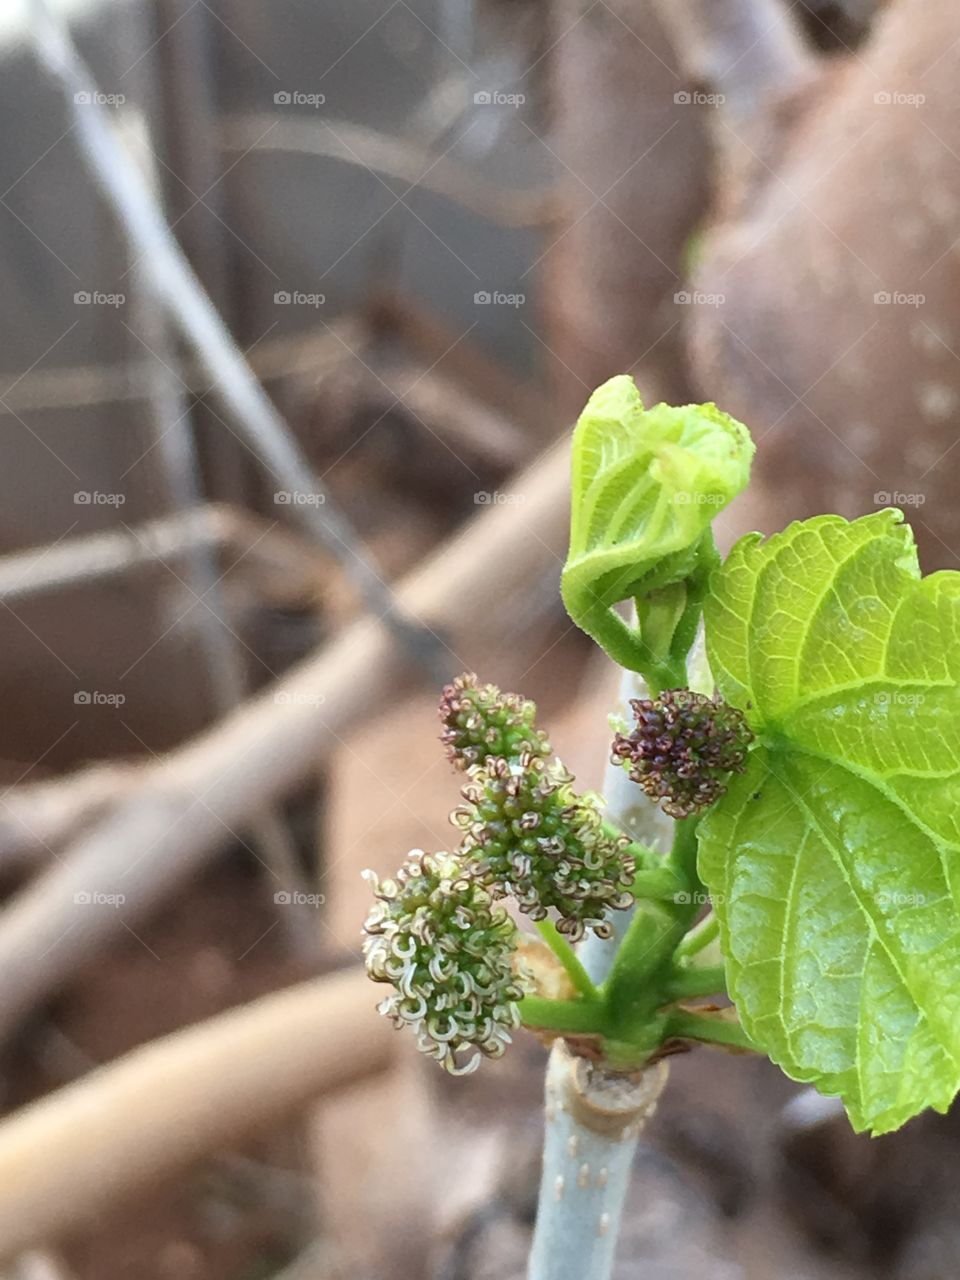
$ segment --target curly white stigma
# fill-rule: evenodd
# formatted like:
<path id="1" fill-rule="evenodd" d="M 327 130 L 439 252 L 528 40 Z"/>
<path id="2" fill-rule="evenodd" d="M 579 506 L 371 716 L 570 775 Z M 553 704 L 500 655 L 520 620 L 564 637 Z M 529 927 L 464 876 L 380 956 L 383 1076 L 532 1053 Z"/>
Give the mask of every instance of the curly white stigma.
<path id="1" fill-rule="evenodd" d="M 368 976 L 395 988 L 377 1007 L 398 1026 L 409 1025 L 416 1034 L 418 1048 L 453 1074 L 467 1074 L 477 1069 L 482 1056 L 500 1057 L 511 1040 L 510 1032 L 520 1024 L 517 1003 L 524 994 L 512 969 L 517 930 L 505 910 L 494 905 L 490 894 L 464 871 L 462 864 L 450 854 L 430 854 L 415 850 L 393 880 L 380 881 L 374 872 L 365 872 L 377 899 L 365 922 L 364 955 Z"/>

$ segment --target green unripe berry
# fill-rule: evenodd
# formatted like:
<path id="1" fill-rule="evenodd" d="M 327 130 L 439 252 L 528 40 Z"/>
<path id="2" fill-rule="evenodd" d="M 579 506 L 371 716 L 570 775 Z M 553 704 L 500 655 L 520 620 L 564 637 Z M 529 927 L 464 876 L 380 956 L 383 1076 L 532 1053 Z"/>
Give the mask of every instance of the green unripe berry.
<path id="1" fill-rule="evenodd" d="M 552 750 L 545 734 L 533 726 L 537 708 L 532 701 L 510 693 L 504 694 L 493 684 L 480 685 L 475 675 L 465 673 L 444 687 L 439 706 L 439 712 L 443 728 L 441 739 L 446 746 L 449 759 L 459 769 L 466 770 L 491 758 L 516 759 L 526 753 L 547 758 Z"/>
<path id="2" fill-rule="evenodd" d="M 539 921 L 555 910 L 559 930 L 576 942 L 590 928 L 600 937 L 611 936 L 610 911 L 627 909 L 634 902 L 631 890 L 636 868 L 625 837 L 612 838 L 603 827 L 599 798 L 591 794 L 577 795 L 571 785 L 572 778 L 557 761 L 549 764 L 541 757 L 527 753 L 515 761 L 494 758 L 470 770 L 470 781 L 462 792 L 466 803 L 455 810 L 451 820 L 465 832 L 461 850 L 472 866 L 472 873 L 496 897 L 513 896 L 522 912 Z"/>

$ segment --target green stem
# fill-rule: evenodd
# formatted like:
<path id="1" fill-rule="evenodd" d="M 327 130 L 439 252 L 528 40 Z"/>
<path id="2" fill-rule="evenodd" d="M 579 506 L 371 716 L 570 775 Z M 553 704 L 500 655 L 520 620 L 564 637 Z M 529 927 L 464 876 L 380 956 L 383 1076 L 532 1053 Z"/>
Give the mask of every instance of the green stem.
<path id="1" fill-rule="evenodd" d="M 528 1027 L 555 1031 L 563 1033 L 588 1035 L 603 1033 L 605 1020 L 603 1005 L 599 1001 L 573 1000 L 552 1000 L 541 997 L 528 995 L 521 1000 L 518 1006 L 522 1023 Z"/>
<path id="2" fill-rule="evenodd" d="M 684 888 L 684 884 L 668 866 L 658 868 L 642 868 L 635 876 L 632 887 L 633 894 L 637 898 L 659 901 L 675 901 Z"/>
<path id="3" fill-rule="evenodd" d="M 697 868 L 698 840 L 697 836 L 698 816 L 677 820 L 673 845 L 666 862 L 689 892 L 692 905 L 696 908 L 701 904 L 693 899 L 705 899 L 704 888 L 699 876 Z"/>
<path id="4" fill-rule="evenodd" d="M 639 1035 L 666 999 L 663 972 L 699 910 L 700 882 L 696 872 L 697 838 L 695 817 L 675 822 L 673 847 L 664 865 L 679 886 L 665 901 L 645 902 L 642 898 L 631 924 L 617 951 L 604 992 L 609 1014 L 610 1034 L 629 1041 Z"/>
<path id="5" fill-rule="evenodd" d="M 595 1133 L 580 1110 L 572 1108 L 557 1090 L 562 1043 L 552 1050 L 543 1169 L 529 1280 L 606 1280 L 611 1274 L 618 1226 L 627 1189 L 639 1124 L 629 1127 L 618 1141 L 612 1140 L 607 1124 L 623 1092 L 615 1071 L 609 1072 L 609 1101 L 599 1088 L 594 1106 L 602 1104 L 606 1127 Z M 684 835 L 683 857 L 651 867 L 649 859 L 639 857 L 636 888 L 639 900 L 610 967 L 614 942 L 591 935 L 583 951 L 585 968 L 599 981 L 606 975 L 600 1008 L 608 1063 L 622 1053 L 624 1067 L 632 1068 L 646 1059 L 632 1055 L 659 1045 L 668 1016 L 660 1009 L 664 968 L 698 913 L 692 890 L 700 888 L 696 873 L 696 834 Z M 669 662 L 651 664 L 654 655 L 641 644 L 639 635 L 610 610 L 596 610 L 585 618 L 563 592 L 571 617 L 623 666 L 644 675 L 650 694 L 687 685 L 686 650 L 694 640 L 701 599 L 690 602 L 682 617 Z M 642 813 L 636 833 L 654 839 L 665 819 L 658 807 L 650 803 L 637 810 L 637 788 L 627 781 L 620 767 L 608 763 L 606 792 L 610 813 L 624 825 L 628 814 Z M 674 872 L 666 901 L 647 901 L 643 892 L 666 887 L 661 871 Z M 521 1017 L 536 1026 L 537 1006 L 528 1000 L 521 1005 Z M 627 677 L 622 686 L 623 714 L 630 695 L 644 696 Z M 691 890 L 686 903 L 676 901 L 678 865 L 683 870 L 678 888 Z M 601 1168 L 603 1175 L 581 1181 L 580 1172 Z M 588 1002 L 575 1013 L 593 1015 L 597 1006 Z M 617 1043 L 618 1024 L 632 1034 Z M 663 1069 L 661 1064 L 641 1074 L 643 1078 Z M 616 824 L 608 825 L 608 834 L 620 834 Z M 574 1158 L 580 1168 L 572 1179 Z"/>
<path id="6" fill-rule="evenodd" d="M 708 591 L 711 572 L 722 563 L 717 549 L 712 526 L 706 530 L 702 539 L 695 569 L 686 582 L 687 598 L 683 613 L 675 629 L 670 648 L 668 660 L 680 673 L 680 679 L 671 687 L 681 687 L 687 683 L 688 656 L 695 640 L 705 598 Z"/>
<path id="7" fill-rule="evenodd" d="M 642 1036 L 644 1028 L 656 1014 L 656 1010 L 664 1003 L 662 985 L 655 976 L 671 955 L 684 930 L 684 925 L 677 920 L 678 909 L 674 903 L 641 901 L 614 958 L 609 976 L 604 986 L 605 1001 L 609 1011 L 610 1035 L 627 1041 Z"/>
<path id="8" fill-rule="evenodd" d="M 722 965 L 674 969 L 666 982 L 666 991 L 670 999 L 678 999 L 705 996 L 726 991 L 725 971 Z"/>
<path id="9" fill-rule="evenodd" d="M 678 945 L 674 958 L 678 962 L 685 962 L 698 954 L 706 948 L 719 936 L 719 922 L 716 912 L 712 912 L 690 931 Z"/>
<path id="10" fill-rule="evenodd" d="M 638 631 L 628 625 L 612 607 L 603 606 L 584 611 L 571 609 L 569 599 L 566 606 L 577 624 L 593 638 L 607 653 L 619 665 L 642 676 L 652 695 L 656 696 L 665 688 L 669 687 L 676 674 L 674 667 L 657 661 L 639 635 Z"/>
<path id="11" fill-rule="evenodd" d="M 717 1044 L 757 1052 L 756 1047 L 738 1022 L 734 1022 L 706 1014 L 699 1014 L 679 1009 L 669 1015 L 666 1026 L 667 1036 Z"/>
<path id="12" fill-rule="evenodd" d="M 600 997 L 597 989 L 579 960 L 569 942 L 559 931 L 553 921 L 546 919 L 536 922 L 536 928 L 561 964 L 575 987 L 585 999 L 595 1001 Z"/>
<path id="13" fill-rule="evenodd" d="M 631 839 L 626 851 L 634 856 L 639 867 L 661 865 L 665 862 L 664 855 L 651 846 L 642 844 L 638 841 Z M 612 821 L 605 819 L 602 823 L 602 829 L 605 836 L 612 840 L 616 840 L 625 836 L 629 839 L 629 834 Z M 624 767 L 618 763 L 614 766 L 619 769 Z M 627 775 L 627 770 L 623 768 L 623 773 Z"/>

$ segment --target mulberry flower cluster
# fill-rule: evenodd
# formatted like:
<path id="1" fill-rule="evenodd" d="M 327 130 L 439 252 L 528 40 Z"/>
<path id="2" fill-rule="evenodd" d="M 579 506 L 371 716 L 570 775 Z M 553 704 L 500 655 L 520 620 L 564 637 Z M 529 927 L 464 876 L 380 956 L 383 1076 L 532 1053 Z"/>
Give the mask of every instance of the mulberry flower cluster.
<path id="1" fill-rule="evenodd" d="M 457 768 L 465 771 L 492 758 L 514 759 L 526 754 L 547 759 L 552 750 L 546 734 L 534 727 L 536 707 L 532 701 L 510 693 L 504 694 L 493 684 L 481 685 L 475 675 L 469 673 L 458 677 L 443 689 L 439 709 L 442 726 L 441 740 L 445 744 L 449 760 Z"/>
<path id="2" fill-rule="evenodd" d="M 638 726 L 628 735 L 617 733 L 612 746 L 612 760 L 628 768 L 629 775 L 653 800 L 662 800 L 665 813 L 680 820 L 698 813 L 724 795 L 731 773 L 743 773 L 748 745 L 754 740 L 742 712 L 716 695 L 712 698 L 686 689 L 665 690 L 658 699 L 631 700 Z"/>
<path id="3" fill-rule="evenodd" d="M 636 865 L 625 836 L 611 836 L 602 821 L 599 797 L 574 792 L 571 775 L 551 755 L 549 738 L 535 726 L 535 704 L 463 674 L 444 688 L 439 708 L 443 740 L 453 766 L 468 775 L 461 804 L 451 817 L 463 834 L 457 852 L 428 854 L 415 850 L 393 881 L 381 882 L 370 872 L 377 901 L 366 919 L 364 949 L 369 976 L 394 987 L 378 1007 L 397 1024 L 414 1028 L 419 1048 L 456 1074 L 474 1070 L 481 1055 L 499 1057 L 519 1021 L 517 1003 L 525 994 L 516 974 L 517 928 L 499 901 L 514 896 L 521 911 L 538 921 L 554 910 L 560 931 L 576 942 L 590 929 L 603 938 L 612 933 L 607 913 L 630 906 Z"/>
<path id="4" fill-rule="evenodd" d="M 525 754 L 514 762 L 498 757 L 470 770 L 470 781 L 462 792 L 466 803 L 454 811 L 451 819 L 465 832 L 461 851 L 471 859 L 476 877 L 497 897 L 514 896 L 521 911 L 535 920 L 543 919 L 551 908 L 558 913 L 558 929 L 575 942 L 590 928 L 601 938 L 612 935 L 608 912 L 628 908 L 634 900 L 630 891 L 637 868 L 625 837 L 611 837 L 604 829 L 598 796 L 574 793 L 572 779 L 560 763 Z"/>
<path id="5" fill-rule="evenodd" d="M 454 1074 L 466 1074 L 477 1068 L 481 1055 L 500 1057 L 519 1023 L 517 1002 L 524 994 L 512 971 L 517 927 L 481 884 L 465 873 L 462 862 L 449 854 L 430 855 L 416 850 L 392 880 L 381 882 L 370 872 L 377 901 L 366 919 L 364 949 L 367 971 L 372 980 L 391 984 L 394 989 L 377 1007 L 398 1026 L 410 1025 L 416 1033 L 419 1048 Z"/>

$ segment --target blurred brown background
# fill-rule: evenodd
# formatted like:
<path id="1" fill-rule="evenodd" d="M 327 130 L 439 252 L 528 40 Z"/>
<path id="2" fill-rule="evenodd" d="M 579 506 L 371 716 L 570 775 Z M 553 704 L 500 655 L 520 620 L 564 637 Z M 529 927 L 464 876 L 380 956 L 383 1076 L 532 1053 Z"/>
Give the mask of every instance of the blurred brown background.
<path id="1" fill-rule="evenodd" d="M 946 0 L 117 0 L 13 5 L 0 21 L 0 912 L 1 1099 L 10 1111 L 59 1089 L 107 1079 L 93 1104 L 20 1131 L 28 1169 L 0 1130 L 0 1236 L 10 1275 L 31 1280 L 521 1276 L 535 1198 L 543 1053 L 531 1040 L 468 1080 L 450 1082 L 369 1012 L 378 996 L 356 979 L 367 866 L 389 875 L 411 847 L 443 848 L 458 793 L 435 738 L 438 684 L 465 668 L 536 699 L 553 743 L 581 783 L 599 785 L 617 676 L 568 623 L 558 597 L 566 541 L 565 439 L 591 388 L 627 370 L 646 400 L 715 400 L 753 430 L 756 483 L 719 524 L 725 545 L 747 529 L 833 509 L 849 516 L 897 504 L 915 527 L 925 570 L 957 567 L 960 403 L 960 15 Z M 889 1139 L 856 1139 L 834 1109 L 764 1066 L 702 1050 L 681 1060 L 641 1155 L 617 1275 L 681 1279 L 952 1277 L 960 1264 L 960 1151 L 953 1118 L 922 1118 Z M 191 290 L 163 300 L 163 248 L 144 250 L 109 197 L 110 172 L 144 184 L 280 417 L 246 415 L 222 393 L 229 378 L 184 318 Z M 197 1026 L 194 1057 L 164 1058 L 152 1092 L 111 1092 L 113 1078 L 94 1070 L 179 1029 Z M 284 991 L 289 1002 L 254 1006 L 241 1055 L 210 1021 L 223 1011 Z M 73 41 L 93 80 L 71 80 L 58 40 Z"/>

